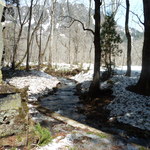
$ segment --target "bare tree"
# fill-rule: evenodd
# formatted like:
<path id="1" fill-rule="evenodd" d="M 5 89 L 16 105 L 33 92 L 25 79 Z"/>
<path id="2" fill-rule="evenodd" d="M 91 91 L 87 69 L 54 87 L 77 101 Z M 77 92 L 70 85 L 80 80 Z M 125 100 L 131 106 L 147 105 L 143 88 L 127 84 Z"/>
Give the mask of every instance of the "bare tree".
<path id="1" fill-rule="evenodd" d="M 30 42 L 31 36 L 30 38 L 31 26 L 32 16 L 33 2 L 35 0 L 31 0 L 31 4 L 29 10 L 29 18 L 28 27 L 27 40 L 27 53 L 26 66 L 26 70 L 29 70 L 29 63 L 30 49 Z"/>
<path id="2" fill-rule="evenodd" d="M 94 17 L 95 21 L 95 27 L 94 42 L 95 53 L 94 64 L 94 71 L 93 78 L 92 82 L 90 86 L 89 93 L 91 93 L 91 96 L 95 96 L 95 94 L 98 94 L 100 89 L 100 70 L 101 54 L 100 38 L 100 24 L 101 20 L 100 13 L 100 7 L 102 3 L 101 0 L 95 0 L 95 13 Z"/>
<path id="3" fill-rule="evenodd" d="M 40 70 L 41 64 L 42 59 L 41 61 L 42 57 L 41 55 L 42 49 L 42 23 L 40 29 L 39 33 L 40 31 L 39 36 L 36 32 L 36 42 L 39 50 L 38 61 L 38 70 Z"/>
<path id="4" fill-rule="evenodd" d="M 20 28 L 18 32 L 19 32 L 17 38 L 16 36 L 17 40 L 14 39 L 13 55 L 12 64 L 12 69 L 14 69 L 19 65 L 17 64 L 16 66 L 16 60 L 17 54 L 19 43 L 21 39 L 22 34 L 24 25 L 28 22 L 27 21 L 28 11 L 22 20 L 22 17 L 19 3 L 17 3 L 17 6 L 16 4 L 19 19 Z"/>
<path id="5" fill-rule="evenodd" d="M 40 15 L 38 19 L 37 19 L 35 23 L 36 24 L 34 27 L 33 26 L 31 31 L 31 24 L 33 12 L 32 12 L 34 7 L 33 0 L 31 2 L 30 8 L 28 9 L 30 9 L 29 20 L 28 30 L 27 37 L 27 49 L 26 53 L 27 55 L 26 66 L 26 70 L 29 70 L 29 65 L 30 51 L 31 45 L 34 38 L 34 36 L 40 27 L 40 26 L 42 23 L 44 9 L 45 3 L 46 5 L 46 0 L 44 2 L 44 4 L 42 10 L 43 10 Z M 35 5 L 36 6 L 38 0 L 36 0 Z"/>
<path id="6" fill-rule="evenodd" d="M 127 40 L 127 69 L 126 76 L 131 76 L 131 37 L 129 29 L 129 24 L 128 26 L 129 20 L 129 11 L 130 5 L 129 0 L 126 0 L 126 14 L 125 25 L 125 29 Z"/>
<path id="7" fill-rule="evenodd" d="M 79 27 L 78 26 L 74 26 L 74 31 L 75 33 L 73 37 L 72 36 L 72 40 L 74 45 L 74 59 L 73 63 L 76 64 L 78 63 L 78 56 L 79 46 L 80 38 L 78 37 Z"/>
<path id="8" fill-rule="evenodd" d="M 47 18 L 43 16 L 47 15 L 45 14 L 44 14 L 46 2 L 48 0 L 45 0 L 44 3 L 45 4 L 41 7 L 42 6 L 37 7 L 36 13 L 38 10 L 38 12 L 41 11 L 39 16 L 40 18 L 39 26 L 37 22 L 37 24 L 39 27 L 35 33 L 36 35 L 35 34 L 36 38 L 36 42 L 39 50 L 38 59 L 38 70 L 40 70 L 41 65 L 43 62 L 43 55 L 45 54 L 43 54 L 42 54 L 42 50 L 44 46 L 41 46 L 45 44 L 42 44 L 43 34 L 44 33 L 42 33 L 44 29 L 43 30 L 43 26 L 42 26 L 46 19 L 47 21 Z M 46 47 L 45 45 L 44 51 L 43 53 L 46 53 L 45 52 L 48 45 L 49 40 L 49 35 L 47 40 L 48 40 L 46 43 Z M 34 19 L 35 21 L 36 23 L 37 17 L 36 15 Z M 42 8 L 39 8 L 40 7 Z"/>
<path id="9" fill-rule="evenodd" d="M 117 12 L 119 7 L 121 4 L 121 0 L 110 0 L 109 3 L 107 1 L 103 0 L 102 9 L 103 15 L 107 15 L 108 11 L 109 12 L 112 14 L 114 14 L 114 16 L 115 16 Z"/>
<path id="10" fill-rule="evenodd" d="M 92 82 L 90 86 L 89 92 L 91 96 L 95 96 L 94 95 L 99 93 L 100 89 L 100 70 L 101 54 L 100 37 L 100 24 L 101 20 L 100 13 L 100 7 L 102 4 L 101 0 L 95 0 L 95 13 L 94 17 L 95 21 L 95 31 L 91 30 L 93 29 L 85 28 L 84 23 L 79 20 L 74 18 L 70 16 L 63 16 L 63 18 L 69 18 L 71 19 L 71 23 L 69 27 L 75 22 L 77 22 L 81 24 L 84 31 L 90 31 L 94 36 L 94 47 L 95 51 L 94 56 L 95 54 L 94 63 L 94 71 L 93 78 Z"/>
<path id="11" fill-rule="evenodd" d="M 71 29 L 69 27 L 69 33 L 67 34 L 69 34 L 68 47 L 68 61 L 70 65 L 71 61 Z M 71 13 L 69 5 L 69 0 L 67 0 L 67 7 L 68 15 L 71 16 Z"/>
<path id="12" fill-rule="evenodd" d="M 49 53 L 49 57 L 48 66 L 51 67 L 52 65 L 52 55 L 53 41 L 54 31 L 54 27 L 55 23 L 54 25 L 55 19 L 54 21 L 55 17 L 54 19 L 55 11 L 55 7 L 57 0 L 52 0 L 51 3 L 51 17 L 50 30 L 50 42 Z"/>

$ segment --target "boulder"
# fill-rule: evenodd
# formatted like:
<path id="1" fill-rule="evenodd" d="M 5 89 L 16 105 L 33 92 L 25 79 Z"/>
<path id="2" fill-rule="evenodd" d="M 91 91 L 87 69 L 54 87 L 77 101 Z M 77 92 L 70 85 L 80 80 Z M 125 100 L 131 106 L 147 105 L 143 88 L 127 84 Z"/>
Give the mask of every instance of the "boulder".
<path id="1" fill-rule="evenodd" d="M 3 111 L 15 110 L 19 110 L 20 107 L 21 109 L 21 98 L 19 93 L 15 93 L 17 94 L 0 94 L 0 112 Z"/>
<path id="2" fill-rule="evenodd" d="M 1 94 L 0 97 L 0 138 L 20 133 L 25 130 L 25 124 L 26 120 L 25 118 L 25 114 L 23 114 L 21 99 L 21 97 L 19 93 L 16 93 L 12 94 Z"/>

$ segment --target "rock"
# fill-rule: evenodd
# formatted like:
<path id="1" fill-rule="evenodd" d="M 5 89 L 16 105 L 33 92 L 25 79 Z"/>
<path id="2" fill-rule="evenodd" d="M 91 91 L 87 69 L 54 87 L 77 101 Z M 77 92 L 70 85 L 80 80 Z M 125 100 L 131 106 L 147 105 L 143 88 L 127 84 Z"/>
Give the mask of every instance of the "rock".
<path id="1" fill-rule="evenodd" d="M 26 144 L 26 136 L 24 135 L 19 135 L 15 136 L 16 135 L 5 138 L 1 138 L 0 141 L 0 147 L 2 144 L 4 148 L 6 146 L 13 147 L 18 147 Z"/>
<path id="2" fill-rule="evenodd" d="M 0 84 L 0 94 L 7 94 L 5 93 L 9 94 L 14 93 L 18 93 L 18 90 L 12 86 L 6 84 L 2 84 L 1 86 Z"/>
<path id="3" fill-rule="evenodd" d="M 0 61 L 0 63 L 2 58 L 3 48 L 3 41 L 2 34 L 3 36 L 2 31 L 2 25 L 0 21 Z M 0 20 L 1 20 L 2 15 L 3 11 L 3 4 L 0 0 Z M 2 81 L 2 75 L 1 70 L 0 71 L 0 84 Z M 1 69 L 1 63 L 0 64 L 0 69 Z"/>
<path id="4" fill-rule="evenodd" d="M 0 95 L 0 111 L 4 111 L 15 110 L 19 110 L 20 107 L 21 109 L 21 98 L 19 93 L 15 93 L 17 94 L 6 94 Z"/>
<path id="5" fill-rule="evenodd" d="M 11 135 L 22 132 L 25 128 L 25 114 L 24 116 L 21 107 L 22 109 L 21 98 L 21 97 L 19 93 L 15 93 L 17 94 L 6 94 L 0 95 L 0 137 L 8 136 Z"/>

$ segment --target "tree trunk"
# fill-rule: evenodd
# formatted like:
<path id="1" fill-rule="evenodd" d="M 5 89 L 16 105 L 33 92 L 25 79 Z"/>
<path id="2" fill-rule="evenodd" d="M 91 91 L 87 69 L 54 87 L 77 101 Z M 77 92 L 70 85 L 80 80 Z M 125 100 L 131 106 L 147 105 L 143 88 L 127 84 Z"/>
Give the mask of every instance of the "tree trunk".
<path id="1" fill-rule="evenodd" d="M 100 68 L 101 54 L 100 39 L 100 8 L 101 4 L 100 0 L 95 0 L 95 13 L 94 17 L 95 21 L 95 28 L 94 43 L 95 52 L 94 65 L 94 69 L 93 80 L 90 86 L 89 93 L 93 94 L 91 95 L 93 96 L 99 92 L 100 88 Z"/>
<path id="2" fill-rule="evenodd" d="M 41 24 L 39 37 L 39 41 L 38 39 L 38 35 L 36 35 L 36 40 L 39 51 L 38 60 L 38 70 L 40 70 L 42 62 L 42 24 Z"/>
<path id="3" fill-rule="evenodd" d="M 127 69 L 126 76 L 131 76 L 131 36 L 129 30 L 128 21 L 129 23 L 129 11 L 130 5 L 129 0 L 126 0 L 126 14 L 125 25 L 125 29 L 127 40 Z"/>
<path id="4" fill-rule="evenodd" d="M 143 0 L 144 14 L 144 28 L 145 26 L 144 35 L 144 42 L 142 56 L 142 69 L 141 73 L 140 78 L 136 86 L 135 87 L 134 91 L 140 94 L 146 95 L 150 96 L 150 43 L 149 45 L 150 41 L 150 1 L 148 0 Z"/>
<path id="5" fill-rule="evenodd" d="M 54 29 L 54 21 L 55 23 L 54 16 L 55 8 L 56 0 L 53 0 L 51 6 L 51 22 L 50 26 L 51 24 L 50 29 L 50 42 L 49 55 L 49 60 L 48 65 L 50 69 L 52 66 L 52 55 L 53 43 Z"/>
<path id="6" fill-rule="evenodd" d="M 16 59 L 17 55 L 16 57 L 17 53 L 19 44 L 21 37 L 23 29 L 23 25 L 22 23 L 19 31 L 19 34 L 17 38 L 17 41 L 14 46 L 13 53 L 12 67 L 12 69 L 14 69 L 15 71 L 16 65 Z"/>
<path id="7" fill-rule="evenodd" d="M 13 36 L 14 34 L 13 39 L 14 39 L 13 42 L 14 42 L 13 47 L 13 52 L 12 57 L 11 68 L 14 69 L 15 69 L 15 62 L 17 53 L 16 48 L 16 32 L 15 34 L 16 30 L 16 23 L 14 21 L 14 27 L 13 32 L 14 30 Z"/>
<path id="8" fill-rule="evenodd" d="M 30 8 L 29 12 L 30 10 L 29 19 L 29 23 L 27 37 L 27 54 L 26 65 L 26 69 L 28 72 L 29 68 L 29 64 L 30 50 L 30 36 L 31 26 L 32 12 L 33 4 L 33 0 L 31 0 L 31 4 Z"/>

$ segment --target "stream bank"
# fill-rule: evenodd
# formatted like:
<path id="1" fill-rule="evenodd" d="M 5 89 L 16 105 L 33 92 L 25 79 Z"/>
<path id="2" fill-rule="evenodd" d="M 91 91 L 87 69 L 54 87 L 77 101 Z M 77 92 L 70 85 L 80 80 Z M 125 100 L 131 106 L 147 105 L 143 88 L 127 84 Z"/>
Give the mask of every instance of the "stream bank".
<path id="1" fill-rule="evenodd" d="M 5 80 L 10 84 L 19 88 L 28 87 L 28 91 L 29 103 L 28 105 L 30 114 L 32 119 L 36 122 L 40 122 L 41 125 L 47 127 L 53 134 L 54 140 L 49 144 L 44 147 L 37 148 L 37 149 L 44 150 L 50 150 L 48 149 L 56 150 L 60 149 L 67 150 L 65 149 L 70 150 L 71 148 L 75 148 L 81 150 L 92 150 L 90 149 L 97 150 L 104 150 L 108 149 L 113 150 L 117 149 L 124 150 L 136 150 L 147 149 L 149 148 L 144 148 L 140 146 L 136 145 L 131 142 L 126 140 L 126 138 L 123 139 L 118 136 L 115 135 L 110 138 L 106 137 L 105 134 L 99 135 L 95 138 L 95 134 L 92 133 L 86 130 L 80 129 L 79 128 L 70 126 L 69 124 L 54 118 L 55 117 L 50 117 L 52 112 L 49 108 L 45 113 L 40 113 L 37 108 L 38 106 L 37 102 L 39 96 L 40 97 L 48 93 L 48 91 L 53 91 L 52 88 L 56 87 L 56 85 L 61 82 L 60 81 L 53 77 L 46 74 L 42 72 L 34 71 L 27 72 L 21 71 L 22 72 L 18 74 L 14 72 L 13 77 Z M 72 95 L 79 97 L 76 95 L 74 95 L 75 89 L 76 84 L 74 82 L 73 87 L 70 79 L 69 81 L 67 80 L 68 83 L 64 85 L 63 90 L 64 88 L 68 92 L 70 85 L 73 90 Z M 74 107 L 74 112 L 82 114 L 79 110 L 80 107 Z M 77 106 L 82 106 L 85 105 L 79 101 L 81 100 L 77 100 L 74 102 L 79 102 Z M 66 79 L 61 79 L 66 83 Z M 62 101 L 62 97 L 60 97 L 61 101 Z M 63 97 L 66 99 L 66 96 Z M 83 115 L 85 114 L 82 111 Z M 62 93 L 61 91 L 58 92 Z M 60 108 L 59 111 L 61 112 Z M 70 101 L 72 100 L 71 98 Z"/>
<path id="2" fill-rule="evenodd" d="M 134 143 L 142 145 L 148 147 L 150 147 L 149 142 L 150 144 L 149 136 L 150 138 L 149 133 L 147 134 L 146 135 L 147 131 L 146 132 L 142 130 L 126 125 L 122 124 L 119 123 L 114 120 L 108 120 L 107 115 L 109 115 L 109 112 L 104 109 L 104 106 L 111 102 L 113 97 L 107 96 L 95 99 L 92 103 L 88 103 L 83 100 L 80 100 L 78 96 L 76 94 L 75 96 L 76 90 L 76 85 L 75 81 L 66 79 L 64 78 L 59 78 L 61 85 L 56 92 L 52 95 L 47 96 L 40 99 L 40 104 L 41 106 L 47 108 L 45 109 L 59 114 L 66 117 L 77 121 L 108 133 L 114 134 L 117 140 L 117 138 L 126 142 L 127 143 Z"/>

